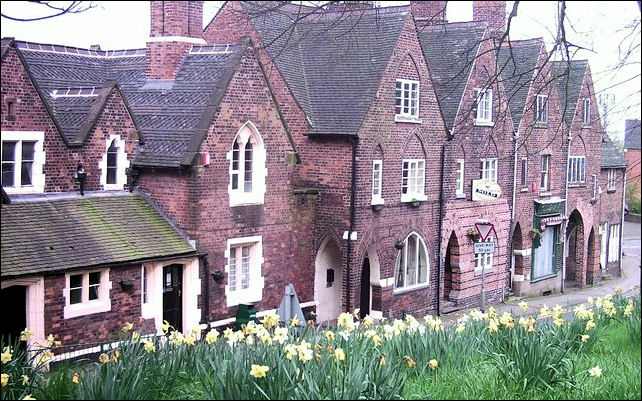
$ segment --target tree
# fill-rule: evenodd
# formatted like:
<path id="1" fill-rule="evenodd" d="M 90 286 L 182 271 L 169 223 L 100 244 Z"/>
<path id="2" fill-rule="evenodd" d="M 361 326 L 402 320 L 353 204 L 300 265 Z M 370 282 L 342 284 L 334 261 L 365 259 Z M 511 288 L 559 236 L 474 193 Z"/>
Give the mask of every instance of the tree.
<path id="1" fill-rule="evenodd" d="M 36 16 L 25 16 L 9 15 L 3 12 L 0 15 L 4 18 L 14 21 L 25 22 L 30 22 L 53 18 L 66 14 L 74 14 L 81 13 L 95 7 L 94 2 L 80 1 L 74 1 L 62 2 L 63 4 L 56 4 L 61 2 L 43 1 L 32 0 L 28 2 L 38 6 L 37 9 L 32 9 L 32 11 L 38 14 L 42 13 L 42 15 Z"/>

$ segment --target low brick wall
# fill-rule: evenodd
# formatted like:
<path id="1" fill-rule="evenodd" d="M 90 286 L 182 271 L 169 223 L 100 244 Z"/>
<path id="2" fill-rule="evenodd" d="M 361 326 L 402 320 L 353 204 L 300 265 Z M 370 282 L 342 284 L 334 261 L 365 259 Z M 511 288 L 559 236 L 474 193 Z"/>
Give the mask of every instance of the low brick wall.
<path id="1" fill-rule="evenodd" d="M 641 221 L 641 215 L 628 213 L 629 214 L 625 214 L 624 219 L 624 221 L 638 223 L 642 222 Z"/>

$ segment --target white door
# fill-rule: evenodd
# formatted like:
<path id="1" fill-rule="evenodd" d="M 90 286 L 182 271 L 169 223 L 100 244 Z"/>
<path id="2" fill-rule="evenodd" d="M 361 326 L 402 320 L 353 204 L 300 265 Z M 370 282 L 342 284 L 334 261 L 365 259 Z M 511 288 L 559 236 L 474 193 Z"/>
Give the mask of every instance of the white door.
<path id="1" fill-rule="evenodd" d="M 599 230 L 600 238 L 601 242 L 600 253 L 600 261 L 601 269 L 604 270 L 606 269 L 607 255 L 607 244 L 608 222 L 604 222 L 606 223 L 601 224 Z"/>
<path id="2" fill-rule="evenodd" d="M 315 268 L 315 276 L 314 297 L 317 307 L 317 322 L 320 323 L 330 320 L 335 320 L 341 311 L 342 295 L 342 266 L 340 253 L 338 248 L 334 242 L 329 241 L 321 247 L 316 259 Z"/>

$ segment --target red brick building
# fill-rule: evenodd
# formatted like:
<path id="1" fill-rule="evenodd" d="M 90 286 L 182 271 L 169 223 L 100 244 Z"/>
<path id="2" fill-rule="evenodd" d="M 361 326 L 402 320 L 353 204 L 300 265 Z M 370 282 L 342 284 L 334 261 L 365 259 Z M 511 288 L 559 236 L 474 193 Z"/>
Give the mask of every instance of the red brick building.
<path id="1" fill-rule="evenodd" d="M 73 264 L 63 258 L 56 270 L 24 271 L 5 255 L 4 235 L 19 236 L 14 223 L 3 223 L 3 297 L 23 279 L 43 276 L 45 317 L 58 325 L 42 328 L 64 338 L 79 327 L 101 319 L 100 339 L 107 339 L 120 323 L 115 316 L 131 320 L 140 315 L 148 330 L 158 332 L 163 319 L 184 330 L 232 324 L 239 304 L 254 304 L 261 315 L 278 307 L 286 285 L 293 284 L 305 311 L 315 309 L 318 321 L 333 320 L 339 312 L 356 308 L 375 317 L 445 312 L 481 303 L 483 282 L 486 301 L 498 302 L 509 292 L 528 295 L 599 282 L 602 273 L 619 274 L 619 264 L 610 257 L 605 271 L 598 270 L 600 223 L 617 226 L 618 210 L 609 197 L 622 196 L 621 187 L 601 192 L 594 184 L 621 172 L 620 162 L 604 140 L 595 107 L 583 121 L 584 98 L 595 104 L 590 71 L 586 62 L 572 62 L 570 72 L 550 62 L 542 39 L 498 43 L 506 24 L 504 2 L 475 2 L 473 23 L 447 23 L 444 2 L 411 2 L 410 6 L 374 8 L 366 4 L 337 4 L 325 9 L 275 2 L 226 2 L 206 28 L 202 29 L 202 2 L 151 2 L 151 35 L 146 49 L 106 51 L 5 40 L 2 45 L 2 95 L 3 187 L 13 202 L 2 209 L 26 211 L 28 202 L 51 202 L 51 197 L 74 198 L 74 208 L 88 207 L 77 192 L 79 163 L 87 174 L 83 188 L 91 199 L 111 196 L 136 199 L 119 205 L 124 216 L 129 208 L 151 210 L 160 225 L 179 239 L 174 250 L 140 259 L 121 256 L 111 261 L 120 265 L 105 271 L 110 283 L 119 276 L 135 283 L 131 299 L 109 291 L 110 309 L 71 316 L 59 311 L 84 285 L 108 287 L 107 281 L 71 287 L 67 271 L 92 271 L 100 260 Z M 476 221 L 494 222 L 494 254 L 474 254 Z M 619 252 L 619 235 L 607 244 Z M 84 228 L 89 234 L 99 225 L 95 221 Z M 97 233 L 93 248 L 103 246 Z M 131 232 L 131 242 L 145 235 Z M 137 194 L 125 197 L 124 188 Z M 90 254 L 86 245 L 77 252 Z"/>

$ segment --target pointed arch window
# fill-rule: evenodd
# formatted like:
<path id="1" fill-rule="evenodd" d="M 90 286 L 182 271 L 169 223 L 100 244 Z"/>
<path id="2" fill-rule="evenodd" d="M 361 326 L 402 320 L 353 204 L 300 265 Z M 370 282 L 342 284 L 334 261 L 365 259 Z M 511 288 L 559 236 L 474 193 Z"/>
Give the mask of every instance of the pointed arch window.
<path id="1" fill-rule="evenodd" d="M 118 165 L 117 161 L 118 153 L 118 149 L 116 139 L 113 139 L 107 151 L 107 171 L 106 184 L 117 184 L 117 171 Z"/>
<path id="2" fill-rule="evenodd" d="M 396 270 L 395 285 L 396 289 L 410 289 L 427 285 L 429 277 L 429 262 L 427 250 L 423 239 L 415 233 L 411 233 L 404 241 L 404 246 L 400 251 L 397 259 Z"/>
<path id="3" fill-rule="evenodd" d="M 228 190 L 230 198 L 230 206 L 250 204 L 261 204 L 264 202 L 265 186 L 265 178 L 267 174 L 267 169 L 265 165 L 266 155 L 263 141 L 256 127 L 251 122 L 247 122 L 239 131 L 233 143 L 231 152 L 227 155 L 230 160 L 230 181 Z"/>
<path id="4" fill-rule="evenodd" d="M 119 135 L 110 134 L 105 143 L 105 151 L 99 163 L 99 168 L 101 172 L 100 182 L 104 190 L 120 190 L 124 189 L 127 179 L 127 169 L 130 165 L 130 162 L 127 158 L 125 143 Z"/>

